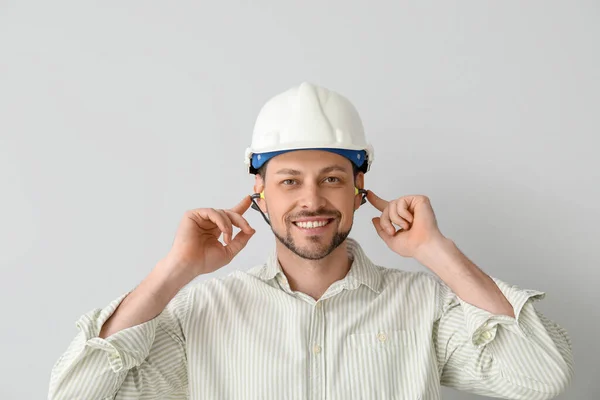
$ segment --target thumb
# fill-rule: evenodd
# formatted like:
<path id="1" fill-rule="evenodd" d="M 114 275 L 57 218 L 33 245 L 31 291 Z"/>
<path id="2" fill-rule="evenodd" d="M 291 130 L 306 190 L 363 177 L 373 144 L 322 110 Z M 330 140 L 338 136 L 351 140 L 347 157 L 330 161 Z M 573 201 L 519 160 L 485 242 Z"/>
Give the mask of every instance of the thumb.
<path id="1" fill-rule="evenodd" d="M 372 222 L 377 232 L 382 239 L 383 239 L 387 244 L 392 237 L 389 233 L 388 234 L 385 230 L 381 225 L 380 222 L 380 217 L 376 217 L 372 219 Z"/>
<path id="2" fill-rule="evenodd" d="M 249 240 L 254 234 L 256 232 L 253 228 L 251 233 L 247 233 L 241 230 L 225 248 L 230 262 L 247 244 Z"/>

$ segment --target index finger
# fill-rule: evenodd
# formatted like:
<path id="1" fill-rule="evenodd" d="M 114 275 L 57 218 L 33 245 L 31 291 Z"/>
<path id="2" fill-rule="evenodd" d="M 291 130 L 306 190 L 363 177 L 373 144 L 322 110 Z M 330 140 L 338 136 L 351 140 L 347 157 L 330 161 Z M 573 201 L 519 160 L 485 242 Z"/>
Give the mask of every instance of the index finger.
<path id="1" fill-rule="evenodd" d="M 374 207 L 380 211 L 383 211 L 388 204 L 389 202 L 385 200 L 380 198 L 376 195 L 370 190 L 368 190 L 367 193 L 367 199 Z"/>
<path id="2" fill-rule="evenodd" d="M 246 195 L 243 200 L 235 206 L 230 209 L 232 211 L 236 213 L 241 215 L 246 212 L 252 203 L 250 195 Z"/>

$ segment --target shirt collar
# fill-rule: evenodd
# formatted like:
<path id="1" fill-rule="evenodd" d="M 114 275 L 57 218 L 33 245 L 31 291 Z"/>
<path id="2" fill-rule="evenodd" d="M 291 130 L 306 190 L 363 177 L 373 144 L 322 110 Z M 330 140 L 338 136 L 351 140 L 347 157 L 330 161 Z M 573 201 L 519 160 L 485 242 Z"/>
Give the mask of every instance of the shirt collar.
<path id="1" fill-rule="evenodd" d="M 348 256 L 354 260 L 349 271 L 343 280 L 347 289 L 354 289 L 362 284 L 366 286 L 376 293 L 380 293 L 381 287 L 381 268 L 372 263 L 356 240 L 347 237 L 346 242 Z M 275 278 L 279 275 L 285 276 L 278 260 L 276 250 L 273 250 L 269 256 L 266 263 L 257 271 L 256 276 L 262 280 L 267 281 Z"/>

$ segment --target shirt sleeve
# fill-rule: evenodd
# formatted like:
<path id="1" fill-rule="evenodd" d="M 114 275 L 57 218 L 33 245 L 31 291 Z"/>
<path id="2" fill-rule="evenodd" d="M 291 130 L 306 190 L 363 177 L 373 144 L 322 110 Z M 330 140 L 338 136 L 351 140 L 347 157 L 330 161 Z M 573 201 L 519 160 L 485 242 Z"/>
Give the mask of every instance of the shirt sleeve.
<path id="1" fill-rule="evenodd" d="M 189 313 L 191 291 L 188 285 L 179 291 L 158 316 L 144 323 L 119 331 L 104 339 L 98 336 L 103 325 L 130 292 L 123 294 L 103 309 L 95 309 L 81 316 L 76 323 L 79 332 L 52 368 L 49 391 L 49 400 L 67 399 L 123 399 L 162 398 L 168 394 L 174 400 L 179 392 L 183 400 L 187 391 L 187 368 L 185 348 L 185 329 L 186 319 Z"/>
<path id="2" fill-rule="evenodd" d="M 438 280 L 437 300 L 438 316 L 434 328 L 434 336 L 441 374 L 441 385 L 481 395 L 511 399 L 550 399 L 562 392 L 570 385 L 574 374 L 573 358 L 571 341 L 567 331 L 535 309 L 533 303 L 544 298 L 546 293 L 534 290 L 524 290 L 491 277 L 513 307 L 515 316 L 496 315 L 466 302 L 453 293 L 447 285 Z"/>

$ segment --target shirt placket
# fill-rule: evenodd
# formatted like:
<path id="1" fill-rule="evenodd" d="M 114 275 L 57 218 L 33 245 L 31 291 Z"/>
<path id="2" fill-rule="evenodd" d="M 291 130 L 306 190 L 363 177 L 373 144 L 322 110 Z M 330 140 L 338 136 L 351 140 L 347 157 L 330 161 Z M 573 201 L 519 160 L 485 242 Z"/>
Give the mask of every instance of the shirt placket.
<path id="1" fill-rule="evenodd" d="M 311 326 L 312 326 L 310 342 L 310 387 L 311 399 L 316 400 L 320 400 L 325 398 L 325 361 L 326 350 L 324 341 L 325 333 L 325 318 L 323 301 L 319 300 L 313 308 Z"/>

